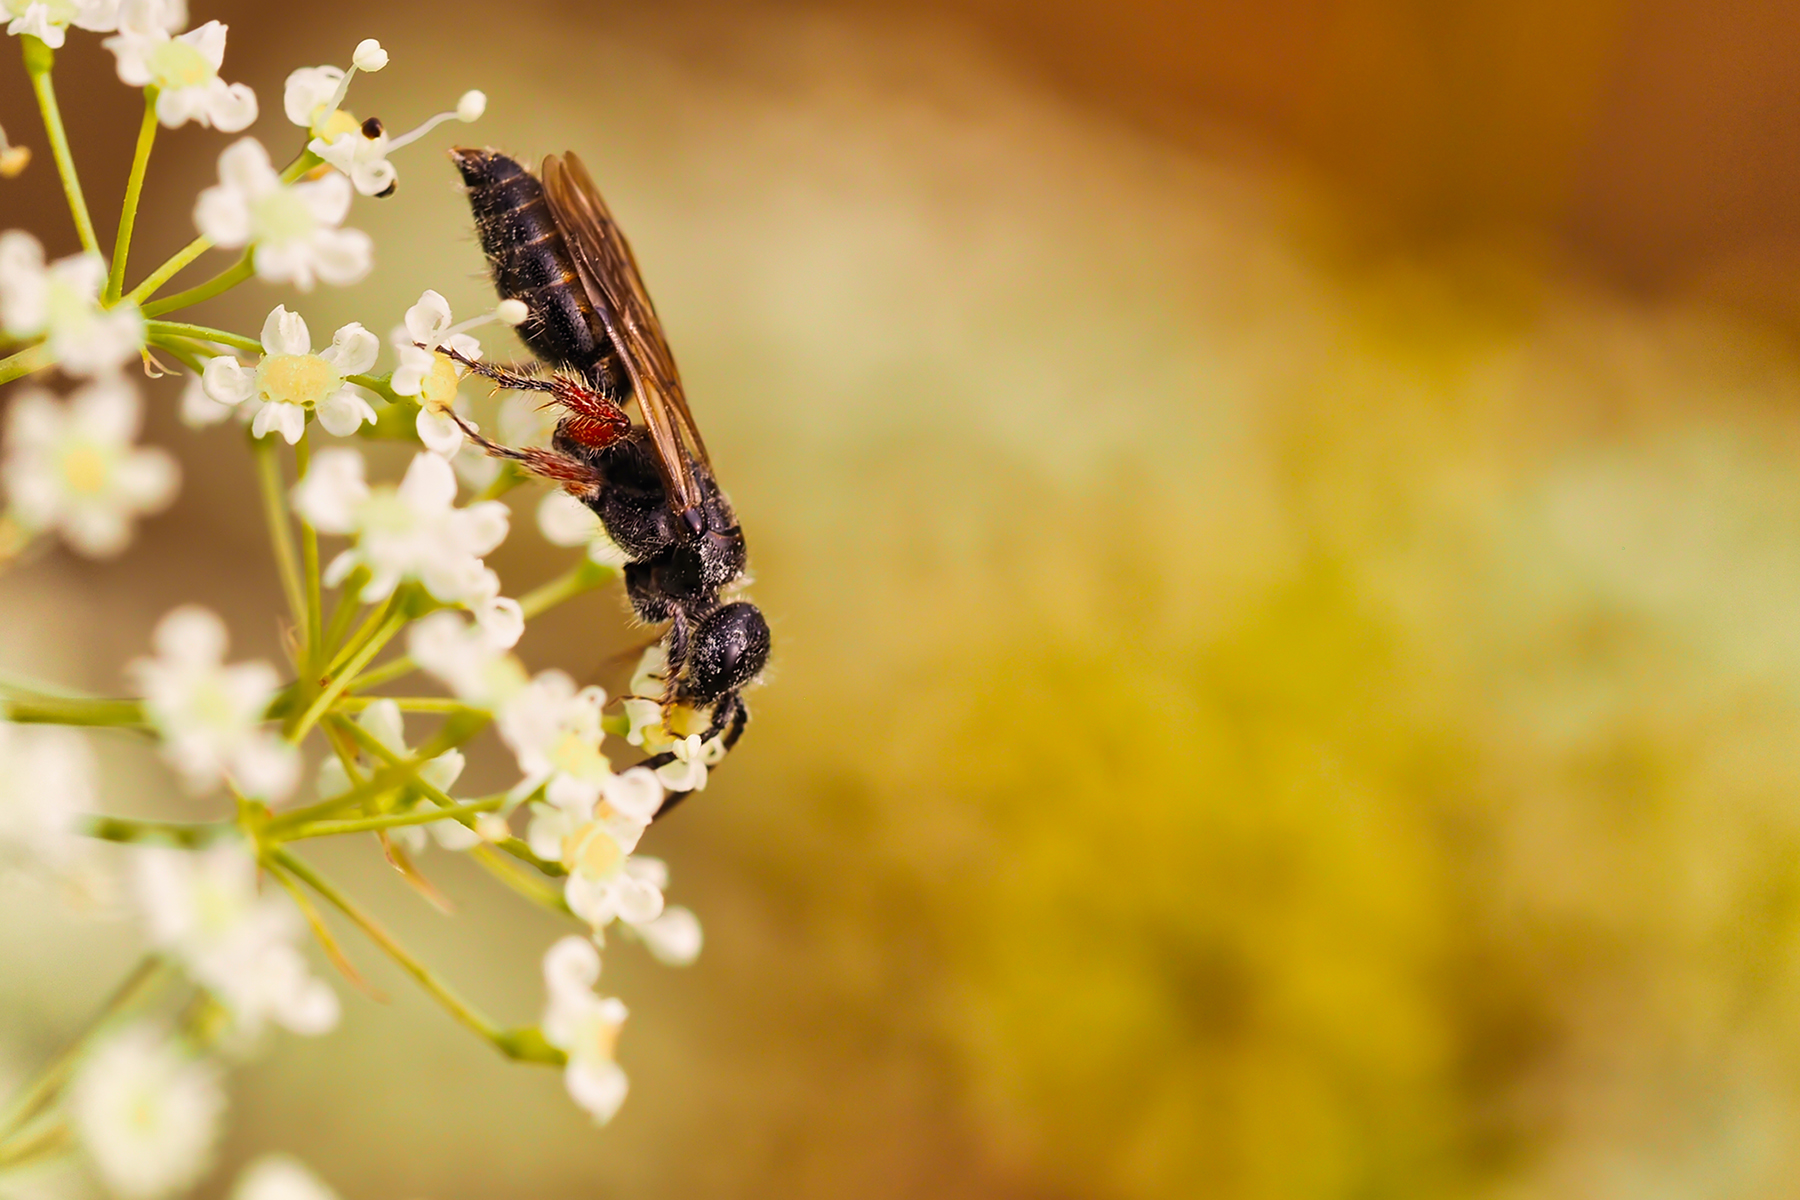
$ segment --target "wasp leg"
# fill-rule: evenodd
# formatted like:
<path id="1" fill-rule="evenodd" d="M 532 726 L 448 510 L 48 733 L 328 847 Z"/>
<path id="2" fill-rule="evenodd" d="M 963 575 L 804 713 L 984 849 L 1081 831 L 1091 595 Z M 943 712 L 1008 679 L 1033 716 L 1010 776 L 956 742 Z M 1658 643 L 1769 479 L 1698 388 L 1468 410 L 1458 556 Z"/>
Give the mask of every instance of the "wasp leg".
<path id="1" fill-rule="evenodd" d="M 665 689 L 661 701 L 665 711 L 676 702 L 680 674 L 687 660 L 691 645 L 690 629 L 685 610 L 676 605 L 670 613 L 671 621 L 666 643 L 667 652 L 666 661 Z"/>
<path id="2" fill-rule="evenodd" d="M 445 409 L 466 436 L 491 456 L 519 463 L 532 474 L 560 484 L 573 495 L 583 498 L 596 494 L 605 481 L 603 474 L 591 465 L 576 457 L 556 450 L 539 448 L 514 449 L 492 442 L 454 411 Z"/>
<path id="3" fill-rule="evenodd" d="M 559 424 L 559 431 L 580 444 L 596 450 L 604 449 L 626 436 L 631 428 L 630 418 L 616 401 L 577 378 L 563 373 L 540 374 L 523 372 L 511 367 L 493 365 L 469 358 L 454 349 L 443 347 L 441 352 L 470 371 L 492 381 L 498 390 L 529 391 L 549 394 L 553 402 L 562 406 L 569 413 Z"/>

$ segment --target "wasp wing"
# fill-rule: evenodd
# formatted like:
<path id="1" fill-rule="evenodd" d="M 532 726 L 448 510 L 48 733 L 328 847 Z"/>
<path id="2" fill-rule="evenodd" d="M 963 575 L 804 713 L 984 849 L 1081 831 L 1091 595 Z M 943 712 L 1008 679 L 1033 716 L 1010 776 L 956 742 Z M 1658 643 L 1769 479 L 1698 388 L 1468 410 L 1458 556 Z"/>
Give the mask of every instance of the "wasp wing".
<path id="1" fill-rule="evenodd" d="M 675 513 L 698 509 L 702 499 L 696 471 L 709 466 L 707 453 L 688 407 L 675 363 L 630 247 L 581 161 L 571 153 L 544 159 L 542 178 L 546 199 L 571 252 L 585 290 L 631 378 Z"/>

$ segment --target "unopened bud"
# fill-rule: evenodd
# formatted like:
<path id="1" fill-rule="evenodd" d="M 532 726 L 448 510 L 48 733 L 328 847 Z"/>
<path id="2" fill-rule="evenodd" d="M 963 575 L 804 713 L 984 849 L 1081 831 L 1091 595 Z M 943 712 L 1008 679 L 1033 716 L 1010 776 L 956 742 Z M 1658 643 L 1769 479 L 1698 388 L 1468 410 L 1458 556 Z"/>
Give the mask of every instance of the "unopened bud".
<path id="1" fill-rule="evenodd" d="M 376 39 L 370 38 L 359 42 L 352 56 L 353 63 L 358 70 L 369 73 L 378 72 L 388 64 L 389 56 Z"/>

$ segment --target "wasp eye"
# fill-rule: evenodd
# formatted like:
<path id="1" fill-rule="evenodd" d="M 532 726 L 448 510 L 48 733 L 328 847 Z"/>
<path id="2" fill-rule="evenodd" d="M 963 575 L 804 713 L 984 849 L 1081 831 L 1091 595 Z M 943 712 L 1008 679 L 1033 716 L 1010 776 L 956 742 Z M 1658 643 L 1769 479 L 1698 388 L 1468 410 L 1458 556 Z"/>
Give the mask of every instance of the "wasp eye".
<path id="1" fill-rule="evenodd" d="M 369 140 L 374 140 L 381 136 L 384 127 L 378 117 L 370 117 L 364 121 L 361 127 L 362 135 Z"/>

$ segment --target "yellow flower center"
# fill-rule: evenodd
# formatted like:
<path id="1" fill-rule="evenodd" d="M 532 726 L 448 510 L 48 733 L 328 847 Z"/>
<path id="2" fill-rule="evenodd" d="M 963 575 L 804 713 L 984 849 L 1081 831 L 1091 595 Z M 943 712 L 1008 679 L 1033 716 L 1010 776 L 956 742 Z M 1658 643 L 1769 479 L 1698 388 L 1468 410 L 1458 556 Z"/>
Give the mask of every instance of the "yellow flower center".
<path id="1" fill-rule="evenodd" d="M 433 368 L 421 384 L 420 397 L 422 404 L 434 410 L 441 410 L 449 406 L 457 391 L 459 379 L 454 362 L 440 352 L 435 354 Z"/>
<path id="2" fill-rule="evenodd" d="M 215 68 L 194 46 L 177 38 L 159 44 L 148 56 L 147 64 L 158 88 L 169 89 L 191 87 L 203 84 L 216 76 Z"/>
<path id="3" fill-rule="evenodd" d="M 336 109 L 328 116 L 322 116 L 323 104 L 314 111 L 312 129 L 315 136 L 329 142 L 345 133 L 359 130 L 361 124 L 352 114 L 343 109 Z"/>
<path id="4" fill-rule="evenodd" d="M 603 879 L 614 873 L 623 862 L 624 855 L 618 844 L 599 822 L 591 822 L 576 829 L 569 837 L 566 843 L 564 864 L 567 869 L 593 879 Z"/>
<path id="5" fill-rule="evenodd" d="M 323 401 L 338 385 L 341 379 L 327 362 L 315 355 L 289 355 L 267 356 L 257 368 L 256 379 L 258 393 L 263 400 L 285 402 L 301 405 L 315 405 Z"/>
<path id="6" fill-rule="evenodd" d="M 85 496 L 97 496 L 105 490 L 110 473 L 109 455 L 90 443 L 79 443 L 66 449 L 61 458 L 60 467 L 64 482 L 70 492 Z"/>

